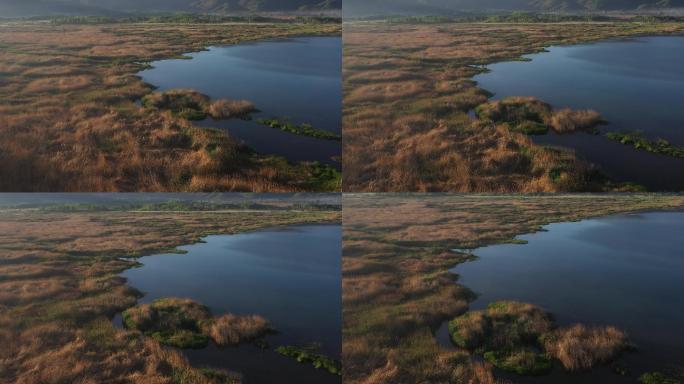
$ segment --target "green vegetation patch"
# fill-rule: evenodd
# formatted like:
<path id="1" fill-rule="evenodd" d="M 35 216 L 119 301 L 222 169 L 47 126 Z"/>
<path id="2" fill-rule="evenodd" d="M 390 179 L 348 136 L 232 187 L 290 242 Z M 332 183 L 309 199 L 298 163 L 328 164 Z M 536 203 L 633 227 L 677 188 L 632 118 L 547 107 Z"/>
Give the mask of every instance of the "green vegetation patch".
<path id="1" fill-rule="evenodd" d="M 471 350 L 488 351 L 514 348 L 528 345 L 535 346 L 540 335 L 550 331 L 553 325 L 551 317 L 538 307 L 529 304 L 512 301 L 498 301 L 490 304 L 486 310 L 469 312 L 452 320 L 448 325 L 451 338 L 456 345 Z"/>
<path id="2" fill-rule="evenodd" d="M 168 110 L 180 117 L 189 120 L 203 120 L 210 116 L 215 119 L 244 118 L 248 118 L 251 112 L 257 111 L 253 104 L 246 100 L 238 100 L 220 99 L 212 102 L 209 97 L 194 90 L 190 89 L 175 89 L 164 92 L 157 92 L 151 93 L 143 97 L 141 102 L 144 107 L 160 110 Z"/>
<path id="3" fill-rule="evenodd" d="M 161 110 L 168 110 L 181 117 L 190 120 L 204 120 L 207 116 L 206 108 L 207 110 L 210 101 L 209 97 L 193 90 L 185 89 L 180 89 L 176 90 L 171 90 L 164 92 L 157 92 L 146 95 L 142 99 L 142 105 L 147 108 L 153 108 Z"/>
<path id="4" fill-rule="evenodd" d="M 519 132 L 531 135 L 537 135 L 546 134 L 549 128 L 545 122 L 550 116 L 552 109 L 550 105 L 534 98 L 528 97 L 510 97 L 499 101 L 495 101 L 478 106 L 474 111 L 481 120 L 490 120 L 499 124 L 506 124 L 513 131 Z"/>
<path id="5" fill-rule="evenodd" d="M 310 123 L 305 123 L 297 125 L 290 122 L 286 119 L 278 118 L 259 118 L 257 123 L 294 134 L 329 140 L 341 140 L 341 136 L 337 134 L 325 130 L 314 128 Z"/>
<path id="6" fill-rule="evenodd" d="M 641 375 L 638 379 L 640 383 L 645 384 L 682 384 L 681 377 L 677 378 L 660 372 L 648 372 Z"/>
<path id="7" fill-rule="evenodd" d="M 639 150 L 644 150 L 653 153 L 667 155 L 667 156 L 684 158 L 684 147 L 679 147 L 674 145 L 663 139 L 649 140 L 643 137 L 643 133 L 638 131 L 633 132 L 620 133 L 616 132 L 610 132 L 605 135 L 608 139 L 619 142 L 624 145 L 631 146 Z"/>
<path id="8" fill-rule="evenodd" d="M 552 368 L 552 363 L 550 357 L 546 354 L 539 353 L 529 348 L 521 348 L 513 350 L 505 350 L 489 351 L 484 353 L 484 358 L 498 368 L 508 371 L 516 373 L 520 375 L 541 375 L 549 373 Z"/>
<path id="9" fill-rule="evenodd" d="M 626 335 L 615 327 L 589 327 L 579 324 L 557 329 L 551 316 L 541 309 L 531 304 L 512 301 L 492 302 L 485 310 L 468 312 L 454 319 L 448 324 L 449 332 L 454 343 L 463 348 L 482 353 L 485 359 L 500 369 L 523 375 L 541 375 L 550 372 L 552 368 L 551 358 L 557 359 L 567 371 L 576 371 L 589 369 L 600 363 L 607 363 L 629 346 Z"/>
<path id="10" fill-rule="evenodd" d="M 555 110 L 548 104 L 532 97 L 510 97 L 499 101 L 494 101 L 480 105 L 475 110 L 478 117 L 483 120 L 489 120 L 506 126 L 512 131 L 523 133 L 529 135 L 544 135 L 551 129 L 558 133 L 568 133 L 583 131 L 596 134 L 598 130 L 598 126 L 607 122 L 598 112 L 591 110 L 574 110 L 567 108 Z"/>
<path id="11" fill-rule="evenodd" d="M 315 161 L 310 166 L 310 175 L 306 185 L 309 190 L 321 191 L 340 190 L 342 179 L 342 173 L 332 166 Z"/>
<path id="12" fill-rule="evenodd" d="M 187 299 L 169 298 L 156 300 L 150 304 L 139 305 L 124 311 L 122 315 L 124 324 L 127 328 L 136 329 L 154 338 L 163 344 L 179 348 L 204 348 L 208 343 L 208 337 L 201 332 L 202 324 L 209 321 L 212 317 L 209 309 L 203 305 Z"/>
<path id="13" fill-rule="evenodd" d="M 217 317 L 213 317 L 208 307 L 188 299 L 170 298 L 156 300 L 150 304 L 142 304 L 124 311 L 122 317 L 125 326 L 130 329 L 136 329 L 166 345 L 184 349 L 198 349 L 206 347 L 210 338 L 219 346 L 237 345 L 241 343 L 253 341 L 257 342 L 265 335 L 272 330 L 268 321 L 260 316 L 255 315 L 241 316 L 227 314 Z"/>
<path id="14" fill-rule="evenodd" d="M 333 374 L 337 375 L 341 375 L 341 363 L 334 359 L 328 357 L 317 352 L 317 347 L 279 346 L 275 351 L 283 355 L 294 358 L 301 363 L 311 363 L 316 369 L 324 369 Z"/>

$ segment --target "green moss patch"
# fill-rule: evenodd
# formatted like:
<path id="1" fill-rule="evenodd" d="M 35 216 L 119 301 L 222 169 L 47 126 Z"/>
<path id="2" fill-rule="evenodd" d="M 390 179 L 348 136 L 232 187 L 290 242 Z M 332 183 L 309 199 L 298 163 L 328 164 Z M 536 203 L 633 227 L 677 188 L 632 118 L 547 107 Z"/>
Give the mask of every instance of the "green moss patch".
<path id="1" fill-rule="evenodd" d="M 638 379 L 640 383 L 645 384 L 681 384 L 682 380 L 679 378 L 673 377 L 660 372 L 648 372 L 641 375 Z"/>
<path id="2" fill-rule="evenodd" d="M 475 110 L 478 117 L 483 120 L 490 120 L 496 123 L 508 126 L 510 130 L 527 134 L 539 135 L 548 133 L 548 126 L 545 122 L 551 114 L 552 109 L 550 105 L 534 98 L 526 97 L 511 97 L 505 99 L 480 105 Z"/>
<path id="3" fill-rule="evenodd" d="M 498 101 L 494 101 L 480 105 L 475 110 L 478 117 L 483 120 L 487 120 L 507 126 L 511 131 L 523 133 L 529 135 L 544 135 L 551 129 L 558 133 L 570 133 L 578 131 L 583 131 L 593 133 L 598 133 L 597 126 L 607 123 L 598 112 L 591 110 L 574 110 L 567 108 L 555 110 L 548 104 L 532 97 L 511 97 Z"/>
<path id="4" fill-rule="evenodd" d="M 520 375 L 541 375 L 549 373 L 552 368 L 552 363 L 550 357 L 545 354 L 539 353 L 531 349 L 522 348 L 514 350 L 505 350 L 489 351 L 484 353 L 484 358 L 498 368 L 508 371 L 516 373 Z"/>
<path id="5" fill-rule="evenodd" d="M 267 320 L 255 315 L 247 316 L 239 316 L 228 314 L 215 318 L 207 307 L 203 305 L 188 299 L 170 298 L 163 298 L 148 304 L 142 304 L 124 311 L 122 315 L 124 324 L 127 328 L 138 330 L 158 341 L 162 344 L 183 349 L 198 349 L 206 347 L 210 339 L 220 346 L 235 345 L 245 342 L 256 341 L 271 330 Z"/>
<path id="6" fill-rule="evenodd" d="M 551 317 L 538 307 L 529 304 L 512 301 L 492 302 L 486 310 L 469 312 L 452 320 L 448 325 L 451 338 L 455 344 L 466 349 L 486 351 L 520 347 L 526 345 L 535 346 L 539 336 L 551 330 L 553 325 Z"/>
<path id="7" fill-rule="evenodd" d="M 321 354 L 317 352 L 316 348 L 310 347 L 284 346 L 277 347 L 275 351 L 285 356 L 294 358 L 301 363 L 309 363 L 318 369 L 324 369 L 333 374 L 337 375 L 341 375 L 341 363 L 338 361 Z"/>
<path id="8" fill-rule="evenodd" d="M 252 103 L 246 100 L 235 100 L 221 99 L 212 102 L 209 97 L 194 90 L 190 89 L 175 89 L 164 92 L 156 92 L 148 94 L 142 98 L 142 105 L 146 108 L 161 110 L 167 110 L 182 118 L 189 120 L 203 120 L 210 116 L 215 119 L 244 118 L 248 118 L 250 113 L 257 111 Z"/>
<path id="9" fill-rule="evenodd" d="M 467 312 L 449 322 L 448 326 L 452 341 L 460 347 L 483 354 L 485 359 L 498 368 L 522 375 L 540 375 L 548 373 L 552 368 L 552 358 L 557 359 L 567 371 L 589 370 L 596 364 L 609 362 L 618 354 L 625 350 L 628 342 L 624 333 L 614 327 L 586 327 L 580 324 L 557 329 L 551 316 L 540 308 L 530 304 L 512 301 L 492 302 L 485 310 Z"/>
<path id="10" fill-rule="evenodd" d="M 208 343 L 208 337 L 201 332 L 202 323 L 211 320 L 211 313 L 206 306 L 187 299 L 166 298 L 157 300 L 149 304 L 138 305 L 123 312 L 122 316 L 124 324 L 127 328 L 136 329 L 154 338 L 163 344 L 179 348 L 204 348 Z"/>
<path id="11" fill-rule="evenodd" d="M 162 110 L 168 110 L 181 117 L 190 120 L 204 120 L 207 116 L 207 110 L 210 101 L 209 97 L 193 90 L 185 89 L 179 89 L 163 92 L 157 92 L 146 95 L 142 99 L 142 105 L 147 108 L 152 108 Z"/>

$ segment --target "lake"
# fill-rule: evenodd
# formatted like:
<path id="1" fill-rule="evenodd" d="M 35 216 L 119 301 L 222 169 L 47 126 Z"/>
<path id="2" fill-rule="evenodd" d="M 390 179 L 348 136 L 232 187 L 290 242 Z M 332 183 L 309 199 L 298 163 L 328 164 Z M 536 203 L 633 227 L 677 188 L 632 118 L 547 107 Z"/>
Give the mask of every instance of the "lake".
<path id="1" fill-rule="evenodd" d="M 684 65 L 684 37 L 666 36 L 654 36 L 571 46 L 551 46 L 547 52 L 525 56 L 530 62 L 505 62 L 489 65 L 490 72 L 474 77 L 481 87 L 495 93 L 494 100 L 512 96 L 534 96 L 558 108 L 595 109 L 610 122 L 601 131 L 641 131 L 650 139 L 663 138 L 679 146 L 684 146 Z M 572 148 L 582 157 L 600 166 L 603 171 L 617 181 L 629 181 L 641 184 L 653 190 L 684 190 L 684 159 L 664 156 L 637 150 L 599 136 L 583 133 L 564 135 L 550 134 L 532 137 L 536 143 Z"/>
<path id="2" fill-rule="evenodd" d="M 639 351 L 626 353 L 620 361 L 637 373 L 647 370 L 661 370 L 671 364 L 680 364 L 684 359 L 684 333 L 680 330 L 684 321 L 684 306 L 680 305 L 684 289 L 684 212 L 656 212 L 619 215 L 575 222 L 556 223 L 545 226 L 544 231 L 517 237 L 529 244 L 505 244 L 482 247 L 472 251 L 479 259 L 458 265 L 451 271 L 459 275 L 458 282 L 475 291 L 479 296 L 471 305 L 471 309 L 483 309 L 490 302 L 509 299 L 532 303 L 550 311 L 561 325 L 580 323 L 602 325 L 614 325 L 626 331 L 632 341 L 636 343 Z M 633 382 L 605 370 L 598 369 L 590 374 L 571 375 L 557 374 L 543 378 L 525 378 L 531 382 Z M 443 344 L 445 331 L 444 327 L 439 332 Z"/>
<path id="3" fill-rule="evenodd" d="M 310 365 L 297 363 L 294 359 L 277 354 L 273 349 L 280 345 L 307 345 L 318 343 L 323 354 L 339 359 L 341 352 L 341 229 L 339 225 L 302 225 L 275 228 L 235 235 L 207 236 L 202 243 L 180 247 L 187 254 L 168 254 L 149 256 L 138 259 L 142 267 L 127 270 L 121 275 L 128 279 L 128 284 L 142 291 L 146 295 L 138 302 L 147 303 L 162 297 L 177 297 L 190 298 L 209 306 L 215 316 L 226 313 L 243 314 L 258 314 L 268 319 L 278 333 L 267 337 L 270 348 L 265 351 L 251 344 L 220 349 L 213 345 L 201 350 L 184 350 L 185 354 L 194 366 L 209 366 L 234 370 L 243 374 L 247 383 L 295 382 L 300 383 L 340 383 L 340 378 Z"/>
<path id="4" fill-rule="evenodd" d="M 243 142 L 260 153 L 282 155 L 292 161 L 320 161 L 339 168 L 339 162 L 332 159 L 341 155 L 341 141 L 325 140 L 288 133 L 255 123 L 257 118 L 287 118 L 296 124 L 309 123 L 314 127 L 341 134 L 342 87 L 341 82 L 341 36 L 328 37 L 299 37 L 240 44 L 231 46 L 214 46 L 205 51 L 188 54 L 189 60 L 177 59 L 156 61 L 150 64 L 154 67 L 137 73 L 144 81 L 157 87 L 161 91 L 177 88 L 192 88 L 215 99 L 245 99 L 251 101 L 260 112 L 253 114 L 253 120 L 217 120 L 209 119 L 196 123 L 201 126 L 223 128 L 234 138 Z"/>

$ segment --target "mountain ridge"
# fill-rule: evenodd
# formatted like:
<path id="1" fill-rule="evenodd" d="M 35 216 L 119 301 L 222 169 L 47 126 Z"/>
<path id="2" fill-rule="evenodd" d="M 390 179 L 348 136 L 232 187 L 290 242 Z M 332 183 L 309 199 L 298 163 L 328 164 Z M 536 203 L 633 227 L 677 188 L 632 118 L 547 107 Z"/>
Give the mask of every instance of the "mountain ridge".
<path id="1" fill-rule="evenodd" d="M 0 0 L 0 17 L 18 17 L 52 15 L 107 15 L 140 12 L 149 13 L 158 12 L 226 13 L 244 13 L 294 11 L 314 11 L 337 10 L 341 9 L 342 0 Z"/>

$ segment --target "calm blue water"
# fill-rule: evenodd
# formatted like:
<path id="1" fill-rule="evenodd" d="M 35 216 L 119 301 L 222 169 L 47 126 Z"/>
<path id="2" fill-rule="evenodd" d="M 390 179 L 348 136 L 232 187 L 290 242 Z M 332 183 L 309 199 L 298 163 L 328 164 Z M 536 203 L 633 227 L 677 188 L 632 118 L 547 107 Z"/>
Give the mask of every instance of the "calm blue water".
<path id="1" fill-rule="evenodd" d="M 128 284 L 146 293 L 140 302 L 148 302 L 163 297 L 185 297 L 194 299 L 210 307 L 213 313 L 258 314 L 268 319 L 279 333 L 266 338 L 273 348 L 279 345 L 304 345 L 318 342 L 325 354 L 339 358 L 341 349 L 341 229 L 339 225 L 305 225 L 273 229 L 234 235 L 208 236 L 203 243 L 181 247 L 188 254 L 167 254 L 144 257 L 139 259 L 143 266 L 125 271 L 122 275 L 127 278 Z M 185 351 L 191 362 L 233 369 L 245 374 L 249 383 L 268 383 L 277 378 L 279 382 L 291 376 L 302 382 L 339 382 L 339 378 L 330 374 L 281 356 L 270 350 L 265 351 L 250 345 L 233 348 L 219 349 L 212 345 L 208 349 Z"/>
<path id="2" fill-rule="evenodd" d="M 560 324 L 584 323 L 616 326 L 626 331 L 640 351 L 625 355 L 627 365 L 636 369 L 659 369 L 684 361 L 684 333 L 680 330 L 684 321 L 684 305 L 681 305 L 684 286 L 684 212 L 667 212 L 621 215 L 581 221 L 552 224 L 543 228 L 547 231 L 517 237 L 530 243 L 524 245 L 506 244 L 483 247 L 472 251 L 479 259 L 456 266 L 452 271 L 458 274 L 460 283 L 474 290 L 480 296 L 470 307 L 478 310 L 493 301 L 510 299 L 533 303 L 542 307 L 554 314 Z"/>
<path id="3" fill-rule="evenodd" d="M 153 62 L 153 68 L 139 73 L 143 80 L 158 87 L 160 91 L 176 88 L 192 88 L 213 98 L 246 99 L 252 101 L 261 112 L 254 115 L 255 119 L 259 117 L 287 117 L 294 123 L 310 123 L 315 127 L 337 133 L 341 133 L 341 106 L 342 100 L 341 77 L 341 37 L 298 37 L 293 38 L 210 48 L 206 51 L 189 54 L 191 60 L 165 60 Z M 340 156 L 341 146 L 339 141 L 330 141 L 289 134 L 248 121 L 238 120 L 216 121 L 209 119 L 199 125 L 225 128 L 234 137 L 243 141 L 251 147 L 262 153 L 282 155 L 293 161 L 318 160 L 333 164 L 332 157 Z"/>
<path id="4" fill-rule="evenodd" d="M 684 147 L 684 64 L 684 37 L 671 37 L 659 36 L 572 46 L 550 47 L 548 52 L 526 56 L 532 62 L 505 62 L 489 65 L 491 72 L 475 76 L 481 87 L 495 93 L 495 99 L 513 96 L 535 96 L 559 108 L 596 109 L 610 122 L 602 131 L 640 130 L 649 138 L 663 138 Z M 684 159 L 675 159 L 635 150 L 599 136 L 580 133 L 572 135 L 551 134 L 532 138 L 538 143 L 563 146 L 575 149 L 583 157 L 601 166 L 607 174 L 617 180 L 639 182 L 655 190 L 684 190 Z"/>

